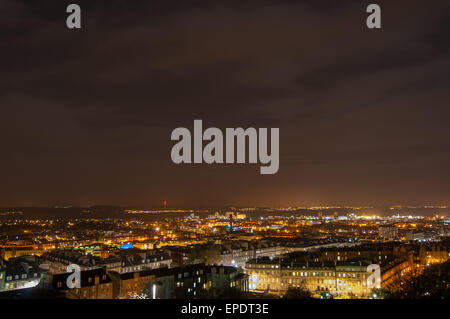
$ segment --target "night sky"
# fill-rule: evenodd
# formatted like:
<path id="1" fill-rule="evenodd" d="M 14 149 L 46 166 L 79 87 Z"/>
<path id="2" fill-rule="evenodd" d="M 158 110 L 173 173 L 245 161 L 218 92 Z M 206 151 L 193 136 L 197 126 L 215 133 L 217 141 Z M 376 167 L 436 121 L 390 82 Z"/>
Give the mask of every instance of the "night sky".
<path id="1" fill-rule="evenodd" d="M 160 205 L 164 199 L 173 207 L 216 205 L 258 205 L 263 206 L 325 204 L 450 204 L 450 0 L 418 1 L 325 1 L 321 0 L 273 1 L 152 0 L 148 1 L 70 1 L 0 0 L 0 206 L 18 206 L 67 204 L 84 206 L 102 204 L 144 206 Z M 172 130 L 177 127 L 193 127 L 193 119 L 202 119 L 204 127 L 280 127 L 280 169 L 276 175 L 259 175 L 259 164 L 174 165 L 170 158 Z M 366 26 L 366 5 L 377 2 L 382 8 L 382 30 L 369 30 Z M 78 3 L 82 9 L 82 30 L 66 29 L 67 3 Z"/>

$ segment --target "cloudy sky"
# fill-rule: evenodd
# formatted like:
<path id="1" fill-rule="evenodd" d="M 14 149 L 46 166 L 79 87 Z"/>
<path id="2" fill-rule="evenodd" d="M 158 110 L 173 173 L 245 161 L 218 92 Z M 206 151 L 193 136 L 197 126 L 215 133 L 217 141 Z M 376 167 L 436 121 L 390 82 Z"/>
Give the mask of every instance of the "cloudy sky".
<path id="1" fill-rule="evenodd" d="M 166 199 L 171 206 L 345 204 L 450 203 L 450 49 L 448 31 L 450 27 L 449 0 L 348 1 L 314 0 L 280 1 L 219 1 L 205 0 L 99 1 L 1 0 L 0 5 L 0 206 L 61 204 L 86 205 L 104 204 L 144 206 L 160 205 Z M 193 127 L 193 119 L 202 119 L 204 127 L 280 127 L 280 171 L 274 175 L 259 175 L 259 164 L 221 165 L 174 165 L 170 158 L 170 132 L 178 126 Z M 382 6 L 382 30 L 370 30 L 365 26 L 366 6 L 374 1 Z M 80 4 L 82 11 L 82 30 L 66 29 L 66 5 L 72 2 Z"/>

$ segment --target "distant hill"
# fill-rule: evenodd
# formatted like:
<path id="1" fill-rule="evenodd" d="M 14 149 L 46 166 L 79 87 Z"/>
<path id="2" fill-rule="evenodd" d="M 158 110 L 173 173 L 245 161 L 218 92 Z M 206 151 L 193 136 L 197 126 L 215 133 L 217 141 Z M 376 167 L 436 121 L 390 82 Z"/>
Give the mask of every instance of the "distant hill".
<path id="1" fill-rule="evenodd" d="M 112 206 L 95 206 L 86 208 L 84 207 L 22 207 L 0 208 L 0 218 L 15 218 L 20 219 L 41 218 L 81 218 L 85 217 L 108 218 L 120 218 L 125 216 L 124 208 Z"/>

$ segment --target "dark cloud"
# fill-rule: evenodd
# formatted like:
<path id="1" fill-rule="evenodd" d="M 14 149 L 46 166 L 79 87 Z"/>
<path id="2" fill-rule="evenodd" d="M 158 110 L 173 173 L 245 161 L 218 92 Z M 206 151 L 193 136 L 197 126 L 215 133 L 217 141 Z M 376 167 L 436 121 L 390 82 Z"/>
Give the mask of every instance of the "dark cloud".
<path id="1" fill-rule="evenodd" d="M 175 205 L 240 204 L 266 205 L 343 202 L 449 202 L 450 129 L 446 122 L 449 115 L 450 48 L 447 34 L 449 1 L 378 1 L 383 7 L 383 29 L 374 31 L 364 27 L 366 1 L 112 1 L 78 1 L 83 11 L 83 29 L 74 31 L 65 29 L 65 1 L 3 0 L 0 5 L 0 67 L 2 76 L 0 80 L 0 139 L 2 147 L 0 205 L 47 204 L 61 201 L 85 205 L 98 203 L 151 205 L 167 199 Z M 177 126 L 191 127 L 195 118 L 203 118 L 205 126 L 230 127 L 281 127 L 281 161 L 279 174 L 261 177 L 257 166 L 177 166 L 170 162 L 170 131 Z"/>

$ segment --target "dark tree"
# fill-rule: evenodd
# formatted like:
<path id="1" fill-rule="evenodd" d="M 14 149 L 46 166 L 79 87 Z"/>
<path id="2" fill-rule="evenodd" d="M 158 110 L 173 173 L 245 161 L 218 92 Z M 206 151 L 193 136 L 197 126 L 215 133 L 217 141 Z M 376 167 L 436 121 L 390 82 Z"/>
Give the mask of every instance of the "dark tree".
<path id="1" fill-rule="evenodd" d="M 286 292 L 283 297 L 285 299 L 311 299 L 313 298 L 311 292 L 308 290 L 302 287 L 295 288 L 291 287 L 286 291 Z"/>

